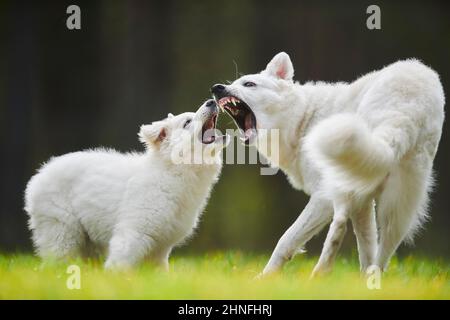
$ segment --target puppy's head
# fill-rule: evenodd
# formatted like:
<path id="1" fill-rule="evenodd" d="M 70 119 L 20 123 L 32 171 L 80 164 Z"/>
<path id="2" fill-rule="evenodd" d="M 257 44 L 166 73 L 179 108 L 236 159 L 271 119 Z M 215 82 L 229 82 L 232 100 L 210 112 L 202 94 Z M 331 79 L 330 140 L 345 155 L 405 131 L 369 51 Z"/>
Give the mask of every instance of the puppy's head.
<path id="1" fill-rule="evenodd" d="M 257 129 L 263 128 L 266 129 L 279 128 L 280 123 L 277 120 L 276 114 L 285 106 L 286 97 L 293 82 L 294 69 L 289 56 L 283 52 L 279 52 L 268 64 L 266 69 L 257 74 L 252 74 L 243 76 L 230 84 L 216 84 L 212 86 L 211 90 L 220 108 L 224 109 L 233 119 L 238 127 L 244 134 L 243 142 L 247 144 L 252 143 L 257 134 Z"/>
<path id="2" fill-rule="evenodd" d="M 155 150 L 168 159 L 175 163 L 179 163 L 182 156 L 184 163 L 189 163 L 186 157 L 201 157 L 202 161 L 209 157 L 215 157 L 219 154 L 221 149 L 226 146 L 229 141 L 228 136 L 218 135 L 216 129 L 218 114 L 218 110 L 216 102 L 211 99 L 201 105 L 197 112 L 188 112 L 177 115 L 169 114 L 167 118 L 160 121 L 156 121 L 149 125 L 142 125 L 140 129 L 139 136 L 140 140 L 150 149 Z"/>

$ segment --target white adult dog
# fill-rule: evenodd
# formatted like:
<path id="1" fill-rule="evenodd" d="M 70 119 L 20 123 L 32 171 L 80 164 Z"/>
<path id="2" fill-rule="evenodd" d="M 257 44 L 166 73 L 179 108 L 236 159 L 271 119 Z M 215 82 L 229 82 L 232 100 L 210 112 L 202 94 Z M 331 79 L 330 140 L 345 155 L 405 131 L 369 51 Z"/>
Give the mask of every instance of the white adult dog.
<path id="1" fill-rule="evenodd" d="M 288 260 L 312 237 L 332 220 L 319 261 L 313 271 L 313 275 L 330 271 L 346 230 L 346 222 L 350 217 L 357 240 L 361 270 L 365 271 L 370 265 L 378 265 L 383 271 L 402 240 L 410 238 L 426 218 L 427 196 L 432 184 L 432 168 L 441 135 L 444 118 L 444 94 L 438 75 L 419 61 L 412 59 L 398 62 L 363 76 L 351 83 L 307 83 L 303 85 L 293 81 L 294 69 L 289 56 L 283 51 L 275 56 L 261 73 L 243 76 L 229 85 L 216 84 L 211 89 L 220 107 L 225 108 L 245 135 L 245 142 L 250 143 L 268 139 L 265 129 L 279 129 L 279 145 L 278 166 L 285 172 L 293 186 L 311 196 L 310 200 L 299 217 L 280 239 L 262 274 L 275 272 Z M 261 147 L 260 151 L 270 160 L 276 158 Z"/>
<path id="2" fill-rule="evenodd" d="M 173 247 L 181 242 L 192 233 L 204 208 L 213 185 L 217 181 L 222 165 L 221 151 L 229 137 L 215 135 L 214 130 L 218 114 L 217 104 L 212 99 L 202 105 L 196 113 L 184 113 L 177 116 L 170 115 L 167 119 L 142 126 L 139 133 L 140 139 L 147 147 L 146 152 L 122 154 L 112 150 L 94 150 L 71 153 L 51 159 L 29 182 L 25 194 L 25 209 L 29 215 L 29 224 L 37 252 L 42 258 L 53 257 L 60 258 L 71 257 L 83 254 L 88 247 L 109 250 L 105 268 L 128 268 L 147 257 L 167 269 L 169 255 Z M 194 164 L 186 157 L 180 161 L 179 154 L 188 151 L 201 160 Z"/>

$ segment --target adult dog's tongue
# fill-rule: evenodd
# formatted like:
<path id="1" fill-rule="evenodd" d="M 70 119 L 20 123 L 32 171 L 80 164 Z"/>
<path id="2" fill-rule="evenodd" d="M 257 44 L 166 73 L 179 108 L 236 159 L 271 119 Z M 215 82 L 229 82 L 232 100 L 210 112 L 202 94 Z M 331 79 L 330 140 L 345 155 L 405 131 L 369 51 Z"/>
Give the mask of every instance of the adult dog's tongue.
<path id="1" fill-rule="evenodd" d="M 250 113 L 247 113 L 245 119 L 245 131 L 246 131 L 251 128 L 252 128 L 252 118 Z"/>
<path id="2" fill-rule="evenodd" d="M 245 132 L 244 133 L 245 139 L 250 139 L 254 132 L 253 125 L 253 120 L 252 115 L 251 113 L 247 113 L 245 117 L 244 124 L 245 128 Z"/>

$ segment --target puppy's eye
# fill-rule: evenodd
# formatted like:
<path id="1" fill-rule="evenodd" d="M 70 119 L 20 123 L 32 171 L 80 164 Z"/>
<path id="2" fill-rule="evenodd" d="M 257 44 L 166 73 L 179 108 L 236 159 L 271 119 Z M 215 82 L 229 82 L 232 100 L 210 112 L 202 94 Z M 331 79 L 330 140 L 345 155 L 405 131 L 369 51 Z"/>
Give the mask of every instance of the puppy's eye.
<path id="1" fill-rule="evenodd" d="M 249 81 L 248 81 L 243 84 L 245 87 L 253 87 L 257 85 L 253 82 Z"/>
<path id="2" fill-rule="evenodd" d="M 191 123 L 192 119 L 188 119 L 188 121 L 187 119 L 183 125 L 183 128 L 185 128 Z"/>

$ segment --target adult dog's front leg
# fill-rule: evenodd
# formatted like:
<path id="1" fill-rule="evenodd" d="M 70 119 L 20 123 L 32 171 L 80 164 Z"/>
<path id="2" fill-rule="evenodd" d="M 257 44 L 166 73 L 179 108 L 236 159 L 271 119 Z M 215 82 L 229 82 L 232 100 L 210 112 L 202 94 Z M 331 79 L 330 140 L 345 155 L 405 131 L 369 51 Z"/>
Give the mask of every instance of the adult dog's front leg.
<path id="1" fill-rule="evenodd" d="M 313 195 L 301 214 L 294 223 L 283 235 L 278 242 L 276 247 L 268 263 L 261 274 L 265 275 L 277 271 L 283 266 L 285 262 L 291 259 L 292 257 L 299 249 L 302 246 L 322 229 L 332 219 L 333 210 L 331 201 L 318 197 Z"/>

